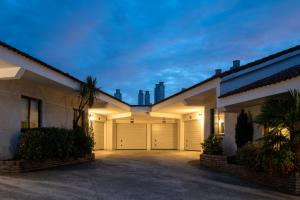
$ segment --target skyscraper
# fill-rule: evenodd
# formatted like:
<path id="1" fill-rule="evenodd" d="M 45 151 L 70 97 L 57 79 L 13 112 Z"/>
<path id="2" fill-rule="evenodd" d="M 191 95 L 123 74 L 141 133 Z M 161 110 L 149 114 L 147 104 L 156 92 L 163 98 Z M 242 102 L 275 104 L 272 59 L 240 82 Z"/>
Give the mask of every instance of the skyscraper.
<path id="1" fill-rule="evenodd" d="M 145 103 L 146 107 L 148 105 L 150 105 L 150 95 L 149 91 L 145 91 Z"/>
<path id="2" fill-rule="evenodd" d="M 138 105 L 145 105 L 145 99 L 143 90 L 139 90 L 138 97 Z"/>
<path id="3" fill-rule="evenodd" d="M 122 100 L 122 93 L 121 95 L 120 89 L 116 89 L 115 94 L 114 92 L 114 97 L 116 97 L 118 99 Z"/>
<path id="4" fill-rule="evenodd" d="M 154 102 L 156 103 L 163 100 L 165 97 L 165 89 L 164 82 L 159 82 L 159 83 L 155 85 L 155 88 L 154 93 L 155 91 Z"/>

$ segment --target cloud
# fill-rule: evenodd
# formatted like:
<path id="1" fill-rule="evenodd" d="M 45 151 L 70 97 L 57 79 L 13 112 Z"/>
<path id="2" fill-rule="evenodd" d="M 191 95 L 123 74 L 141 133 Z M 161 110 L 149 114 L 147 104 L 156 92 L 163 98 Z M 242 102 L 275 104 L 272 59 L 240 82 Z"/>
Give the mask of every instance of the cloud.
<path id="1" fill-rule="evenodd" d="M 139 89 L 149 90 L 153 94 L 154 85 L 159 81 L 165 81 L 167 96 L 179 91 L 183 87 L 187 87 L 203 80 L 213 74 L 216 68 L 228 69 L 232 60 L 239 59 L 244 63 L 260 58 L 300 43 L 300 24 L 298 20 L 300 16 L 298 9 L 300 2 L 296 1 L 275 1 L 271 0 L 261 1 L 226 1 L 203 1 L 191 0 L 187 1 L 171 0 L 156 0 L 150 1 L 128 0 L 105 1 L 91 0 L 81 1 L 63 0 L 59 3 L 49 0 L 40 1 L 34 0 L 22 1 L 0 0 L 1 11 L 0 16 L 0 39 L 9 43 L 57 67 L 82 79 L 89 74 L 96 76 L 102 89 L 112 94 L 115 88 L 120 88 L 123 93 L 124 100 L 130 103 L 136 103 Z"/>

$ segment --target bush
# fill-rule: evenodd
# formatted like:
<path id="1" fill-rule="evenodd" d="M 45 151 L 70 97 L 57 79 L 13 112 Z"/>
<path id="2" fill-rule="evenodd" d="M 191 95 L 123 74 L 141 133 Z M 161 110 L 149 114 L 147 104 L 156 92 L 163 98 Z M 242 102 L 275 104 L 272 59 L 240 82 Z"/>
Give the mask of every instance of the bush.
<path id="1" fill-rule="evenodd" d="M 22 134 L 19 142 L 17 154 L 17 158 L 23 159 L 30 160 L 40 161 L 50 159 L 59 159 L 76 158 L 81 157 L 85 155 L 91 155 L 94 143 L 92 138 L 90 136 L 86 136 L 82 131 L 78 130 L 77 131 L 58 128 L 38 128 L 36 129 L 31 129 L 25 130 Z"/>
<path id="2" fill-rule="evenodd" d="M 201 144 L 203 149 L 203 153 L 205 154 L 214 155 L 222 155 L 223 153 L 222 143 L 222 139 L 217 137 L 213 135 L 211 135 L 204 141 L 205 142 Z"/>
<path id="3" fill-rule="evenodd" d="M 243 146 L 248 142 L 253 140 L 253 128 L 252 123 L 248 116 L 248 114 L 243 111 L 245 110 L 242 110 L 238 117 L 236 126 L 235 131 L 236 132 L 235 139 L 238 148 L 239 148 Z"/>
<path id="4" fill-rule="evenodd" d="M 263 137 L 258 140 L 256 144 L 249 143 L 237 150 L 236 159 L 237 163 L 256 170 L 271 173 L 288 174 L 296 170 L 295 153 L 293 153 L 291 145 L 289 139 L 282 135 L 277 133 L 269 133 Z"/>
<path id="5" fill-rule="evenodd" d="M 237 150 L 236 155 L 236 163 L 242 165 L 243 165 L 252 169 L 256 169 L 258 168 L 257 164 L 257 157 L 260 145 L 258 143 L 254 144 L 249 142 L 245 145 Z"/>
<path id="6" fill-rule="evenodd" d="M 266 135 L 262 138 L 259 140 L 262 142 L 262 146 L 259 150 L 258 152 L 257 159 L 258 167 L 263 170 L 272 173 L 277 172 L 283 174 L 287 174 L 296 170 L 296 163 L 295 154 L 292 150 L 292 145 L 289 139 L 285 136 L 275 130 L 275 131 L 270 133 Z"/>

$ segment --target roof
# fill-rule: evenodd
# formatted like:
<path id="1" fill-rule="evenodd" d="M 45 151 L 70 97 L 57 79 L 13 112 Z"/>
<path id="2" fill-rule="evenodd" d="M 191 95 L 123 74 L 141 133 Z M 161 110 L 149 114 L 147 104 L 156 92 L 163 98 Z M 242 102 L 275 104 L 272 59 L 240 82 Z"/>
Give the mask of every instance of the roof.
<path id="1" fill-rule="evenodd" d="M 48 64 L 43 61 L 28 54 L 7 44 L 0 40 L 0 45 L 22 56 L 26 57 L 26 58 L 43 66 L 58 73 L 79 83 L 80 84 L 84 83 L 84 82 L 73 76 L 60 70 L 59 69 Z M 102 93 L 116 100 L 129 106 L 130 106 L 129 104 L 119 99 L 99 89 L 98 88 L 98 92 Z"/>
<path id="2" fill-rule="evenodd" d="M 300 76 L 300 65 L 296 65 L 285 70 L 279 72 L 263 79 L 259 80 L 247 85 L 234 90 L 219 96 L 219 98 L 223 98 L 228 96 L 244 92 L 261 87 L 273 84 L 287 80 L 295 77 Z"/>
<path id="3" fill-rule="evenodd" d="M 227 71 L 222 72 L 221 74 L 215 75 L 188 88 L 184 90 L 174 94 L 157 103 L 153 104 L 153 106 L 163 102 L 174 97 L 179 95 L 196 87 L 216 78 L 221 78 L 226 76 L 251 67 L 258 65 L 276 58 L 295 51 L 300 50 L 300 45 L 298 45 L 293 47 L 276 53 L 260 59 L 254 61 L 241 66 L 237 68 L 231 69 Z M 224 97 L 222 96 L 227 95 L 225 94 L 221 96 Z"/>
<path id="4" fill-rule="evenodd" d="M 170 96 L 160 101 L 153 104 L 152 106 L 154 106 L 161 103 L 166 101 L 170 99 L 186 92 L 193 89 L 210 81 L 216 79 L 214 78 L 218 78 L 222 75 L 220 74 L 216 74 L 218 75 L 214 75 L 209 78 L 202 81 L 190 87 L 185 89 Z"/>
<path id="5" fill-rule="evenodd" d="M 300 50 L 300 45 L 298 45 L 293 47 L 292 47 L 288 49 L 278 52 L 274 54 L 272 54 L 268 56 L 254 61 L 241 66 L 237 68 L 231 69 L 222 73 L 221 76 L 222 77 L 235 73 L 248 68 L 258 65 L 271 60 L 289 53 L 291 53 L 295 51 Z"/>

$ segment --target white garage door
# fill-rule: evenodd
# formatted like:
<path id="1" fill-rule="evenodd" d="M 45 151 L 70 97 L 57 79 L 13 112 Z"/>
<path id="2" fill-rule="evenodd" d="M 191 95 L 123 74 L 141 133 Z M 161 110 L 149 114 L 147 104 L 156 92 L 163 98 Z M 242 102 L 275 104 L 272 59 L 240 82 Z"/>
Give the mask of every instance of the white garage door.
<path id="1" fill-rule="evenodd" d="M 152 124 L 152 149 L 177 149 L 177 128 L 176 124 Z"/>
<path id="2" fill-rule="evenodd" d="M 94 149 L 96 150 L 100 150 L 104 149 L 104 123 L 102 122 L 95 121 L 94 120 L 93 125 L 94 140 L 95 144 Z"/>
<path id="3" fill-rule="evenodd" d="M 137 124 L 131 123 L 133 124 L 117 124 L 117 149 L 146 149 L 147 147 L 147 128 L 146 124 Z"/>
<path id="4" fill-rule="evenodd" d="M 185 144 L 185 150 L 201 150 L 202 136 L 203 138 L 202 127 L 202 122 L 198 120 L 194 120 L 192 121 L 188 121 L 184 122 L 184 126 Z"/>

